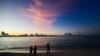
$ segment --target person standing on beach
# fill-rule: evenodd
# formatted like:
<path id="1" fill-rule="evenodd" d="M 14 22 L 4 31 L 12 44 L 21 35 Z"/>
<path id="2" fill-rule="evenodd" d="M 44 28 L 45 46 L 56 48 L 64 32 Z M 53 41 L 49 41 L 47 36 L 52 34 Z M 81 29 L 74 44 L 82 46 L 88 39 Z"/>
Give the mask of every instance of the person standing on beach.
<path id="1" fill-rule="evenodd" d="M 47 43 L 47 56 L 50 55 L 50 43 L 51 42 Z"/>
<path id="2" fill-rule="evenodd" d="M 37 52 L 37 46 L 35 44 L 34 49 L 34 56 L 36 56 Z"/>
<path id="3" fill-rule="evenodd" d="M 30 55 L 28 56 L 32 56 L 32 55 L 33 51 L 32 53 L 33 47 L 31 45 L 30 50 Z"/>

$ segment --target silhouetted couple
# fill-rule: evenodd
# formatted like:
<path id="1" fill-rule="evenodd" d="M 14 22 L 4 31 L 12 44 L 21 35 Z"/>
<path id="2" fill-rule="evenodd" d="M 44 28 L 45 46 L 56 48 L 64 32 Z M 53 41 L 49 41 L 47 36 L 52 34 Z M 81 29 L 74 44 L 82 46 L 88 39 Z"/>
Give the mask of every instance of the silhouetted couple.
<path id="1" fill-rule="evenodd" d="M 33 50 L 33 48 L 31 45 L 30 49 L 30 56 L 36 56 L 37 52 L 37 46 L 35 45 Z M 34 54 L 33 52 L 34 49 Z"/>

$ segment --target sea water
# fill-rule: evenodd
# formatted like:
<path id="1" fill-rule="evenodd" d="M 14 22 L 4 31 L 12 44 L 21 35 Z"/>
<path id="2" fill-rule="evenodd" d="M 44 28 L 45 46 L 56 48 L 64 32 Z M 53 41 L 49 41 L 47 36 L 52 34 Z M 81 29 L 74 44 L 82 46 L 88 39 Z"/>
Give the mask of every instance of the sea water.
<path id="1" fill-rule="evenodd" d="M 59 48 L 80 48 L 80 47 L 84 48 L 88 47 L 89 48 L 99 48 L 100 47 L 99 43 L 100 45 L 100 37 L 0 37 L 0 49 L 4 49 L 17 48 L 21 48 L 28 47 L 32 45 L 34 46 L 35 45 L 46 45 L 46 43 L 50 42 L 50 44 L 52 47 Z"/>

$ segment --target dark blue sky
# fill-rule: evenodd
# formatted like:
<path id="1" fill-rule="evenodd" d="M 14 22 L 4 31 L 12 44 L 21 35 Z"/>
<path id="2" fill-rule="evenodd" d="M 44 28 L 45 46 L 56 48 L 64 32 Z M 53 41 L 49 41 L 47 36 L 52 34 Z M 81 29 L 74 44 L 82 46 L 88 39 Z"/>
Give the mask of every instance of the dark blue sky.
<path id="1" fill-rule="evenodd" d="M 75 9 L 75 11 L 71 13 L 67 16 L 66 15 L 66 14 L 62 16 L 64 19 L 63 21 L 67 21 L 70 23 L 76 23 L 78 26 L 78 24 L 81 25 L 81 24 L 86 26 L 86 25 L 90 24 L 88 25 L 94 25 L 92 24 L 99 26 L 100 21 L 100 17 L 99 14 L 100 16 L 99 12 L 100 13 L 99 9 L 100 11 L 100 6 L 98 1 L 94 0 L 88 0 L 84 1 L 86 0 L 83 1 L 81 0 L 74 9 Z M 70 21 L 71 22 L 69 22 L 69 21 Z M 67 23 L 68 22 L 66 22 L 66 23 Z"/>
<path id="2" fill-rule="evenodd" d="M 100 1 L 98 0 L 81 0 L 75 5 L 74 9 L 75 9 L 73 12 L 69 13 L 68 17 L 67 14 L 61 16 L 59 20 L 58 19 L 59 24 L 58 27 L 59 25 L 62 26 L 63 25 L 67 27 L 67 25 L 71 27 L 72 28 L 76 28 L 80 29 L 78 28 L 85 29 L 87 30 L 88 28 L 93 30 L 94 31 L 95 30 L 100 31 L 99 29 L 100 27 Z"/>

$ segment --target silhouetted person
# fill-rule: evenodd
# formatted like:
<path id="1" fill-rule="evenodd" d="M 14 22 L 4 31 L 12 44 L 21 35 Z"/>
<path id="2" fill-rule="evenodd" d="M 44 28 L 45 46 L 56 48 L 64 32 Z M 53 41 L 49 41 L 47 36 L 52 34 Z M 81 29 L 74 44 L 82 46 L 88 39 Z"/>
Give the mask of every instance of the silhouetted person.
<path id="1" fill-rule="evenodd" d="M 47 56 L 50 55 L 50 43 L 47 43 Z"/>
<path id="2" fill-rule="evenodd" d="M 32 55 L 33 51 L 32 53 L 33 47 L 31 45 L 30 50 L 30 54 L 28 55 L 32 56 Z"/>
<path id="3" fill-rule="evenodd" d="M 34 56 L 36 56 L 37 52 L 37 46 L 35 44 L 34 49 Z"/>

